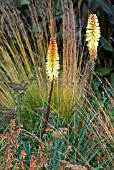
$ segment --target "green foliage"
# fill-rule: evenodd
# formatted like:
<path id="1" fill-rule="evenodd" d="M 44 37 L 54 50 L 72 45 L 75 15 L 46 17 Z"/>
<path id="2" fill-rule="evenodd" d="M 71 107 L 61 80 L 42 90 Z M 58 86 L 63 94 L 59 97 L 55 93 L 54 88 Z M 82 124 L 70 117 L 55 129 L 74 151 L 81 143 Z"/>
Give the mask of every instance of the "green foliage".
<path id="1" fill-rule="evenodd" d="M 28 0 L 19 0 L 19 2 L 18 6 L 20 7 L 24 5 L 27 5 L 28 4 Z"/>
<path id="2" fill-rule="evenodd" d="M 112 83 L 111 81 L 112 84 L 113 89 L 114 87 L 114 72 L 113 74 L 112 72 L 111 77 Z"/>
<path id="3" fill-rule="evenodd" d="M 104 49 L 109 51 L 113 52 L 113 49 L 110 43 L 102 36 L 101 35 L 101 39 L 99 40 L 101 40 L 101 44 Z"/>
<path id="4" fill-rule="evenodd" d="M 106 0 L 100 0 L 98 1 L 101 7 L 107 14 L 109 18 L 108 19 L 111 24 L 114 24 L 114 18 L 113 20 L 114 16 L 114 10 L 113 5 L 109 4 Z"/>
<path id="5" fill-rule="evenodd" d="M 97 68 L 97 73 L 99 73 L 99 75 L 103 76 L 106 75 L 104 76 L 109 75 L 110 75 L 110 72 L 114 69 L 108 68 L 99 68 L 98 70 Z"/>

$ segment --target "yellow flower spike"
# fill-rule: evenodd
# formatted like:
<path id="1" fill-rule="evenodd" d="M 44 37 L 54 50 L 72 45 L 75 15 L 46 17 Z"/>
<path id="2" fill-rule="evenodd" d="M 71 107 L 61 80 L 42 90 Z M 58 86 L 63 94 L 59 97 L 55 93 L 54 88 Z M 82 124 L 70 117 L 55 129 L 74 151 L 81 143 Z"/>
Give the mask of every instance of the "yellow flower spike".
<path id="1" fill-rule="evenodd" d="M 100 29 L 98 19 L 96 15 L 97 14 L 90 14 L 88 20 L 87 28 L 86 33 L 86 41 L 89 43 L 87 44 L 89 51 L 90 59 L 92 63 L 93 67 L 94 70 L 94 60 L 97 59 L 97 50 L 98 44 L 100 37 Z"/>
<path id="2" fill-rule="evenodd" d="M 56 39 L 54 38 L 50 38 L 50 44 L 48 50 L 47 56 L 46 71 L 50 81 L 52 81 L 54 79 L 58 78 L 59 71 L 60 67 L 59 62 L 58 47 L 57 46 Z"/>
<path id="3" fill-rule="evenodd" d="M 54 81 L 57 77 L 58 78 L 59 71 L 60 67 L 59 62 L 58 47 L 57 46 L 56 39 L 54 38 L 50 38 L 50 42 L 47 54 L 47 60 L 46 67 L 46 71 L 50 81 L 51 81 L 51 86 L 48 102 L 47 111 L 45 120 L 43 134 L 47 133 L 46 132 L 47 127 L 48 123 L 49 116 L 50 110 L 50 106 L 52 94 L 53 91 Z"/>

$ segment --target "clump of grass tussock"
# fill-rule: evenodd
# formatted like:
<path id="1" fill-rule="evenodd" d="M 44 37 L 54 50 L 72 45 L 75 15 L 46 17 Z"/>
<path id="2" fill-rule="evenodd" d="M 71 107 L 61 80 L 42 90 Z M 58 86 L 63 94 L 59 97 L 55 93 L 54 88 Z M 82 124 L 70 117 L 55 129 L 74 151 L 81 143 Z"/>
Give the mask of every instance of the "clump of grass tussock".
<path id="1" fill-rule="evenodd" d="M 26 83 L 30 82 L 29 79 L 31 77 L 36 76 L 38 77 L 38 81 L 39 89 L 41 84 L 40 83 L 43 78 L 41 77 L 45 77 L 45 73 L 43 74 L 45 70 L 44 64 L 45 62 L 46 43 L 48 43 L 49 42 L 44 39 L 43 40 L 39 37 L 36 42 L 36 38 L 32 32 L 30 26 L 24 18 L 20 14 L 18 10 L 17 10 L 13 7 L 1 7 L 2 14 L 1 31 L 1 48 L 0 46 L 1 60 L 0 64 L 1 66 L 1 74 L 2 80 L 1 89 L 1 93 L 3 97 L 2 101 L 8 106 L 8 100 L 11 107 L 12 100 L 10 99 L 11 97 L 8 90 L 7 91 L 8 83 L 11 82 L 22 83 L 26 82 Z M 39 33 L 41 37 L 45 33 Z M 43 45 L 44 46 L 45 46 L 44 50 L 42 50 Z M 40 25 L 39 23 L 38 30 L 40 29 Z M 44 67 L 43 69 L 41 68 Z"/>

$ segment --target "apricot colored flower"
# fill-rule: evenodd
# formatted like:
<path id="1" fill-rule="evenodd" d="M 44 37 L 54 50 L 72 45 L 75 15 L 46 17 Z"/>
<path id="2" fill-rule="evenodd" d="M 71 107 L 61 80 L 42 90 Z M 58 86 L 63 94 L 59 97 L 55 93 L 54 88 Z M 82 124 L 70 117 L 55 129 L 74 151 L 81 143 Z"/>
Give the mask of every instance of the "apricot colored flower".
<path id="1" fill-rule="evenodd" d="M 25 159 L 26 153 L 23 149 L 21 152 L 21 155 L 24 160 Z"/>
<path id="2" fill-rule="evenodd" d="M 90 14 L 88 20 L 87 28 L 86 33 L 86 41 L 89 43 L 87 44 L 89 51 L 90 59 L 93 64 L 94 62 L 94 60 L 97 59 L 97 50 L 98 44 L 100 37 L 100 29 L 98 19 L 96 15 L 97 14 Z"/>
<path id="3" fill-rule="evenodd" d="M 52 81 L 54 79 L 58 78 L 59 70 L 60 67 L 59 62 L 58 47 L 57 46 L 56 39 L 54 38 L 50 38 L 50 42 L 47 55 L 47 56 L 46 71 L 50 81 Z"/>

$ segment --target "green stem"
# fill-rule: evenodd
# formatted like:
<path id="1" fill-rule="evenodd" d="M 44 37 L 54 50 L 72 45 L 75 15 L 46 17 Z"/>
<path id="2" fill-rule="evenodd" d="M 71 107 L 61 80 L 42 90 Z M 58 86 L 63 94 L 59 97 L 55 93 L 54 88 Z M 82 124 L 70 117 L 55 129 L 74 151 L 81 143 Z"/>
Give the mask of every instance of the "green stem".
<path id="1" fill-rule="evenodd" d="M 52 94 L 54 82 L 54 78 L 51 83 L 50 95 L 49 96 L 48 103 L 46 116 L 45 121 L 43 134 L 47 133 L 46 132 L 46 130 L 48 123 L 49 116 L 50 110 L 50 106 Z"/>

